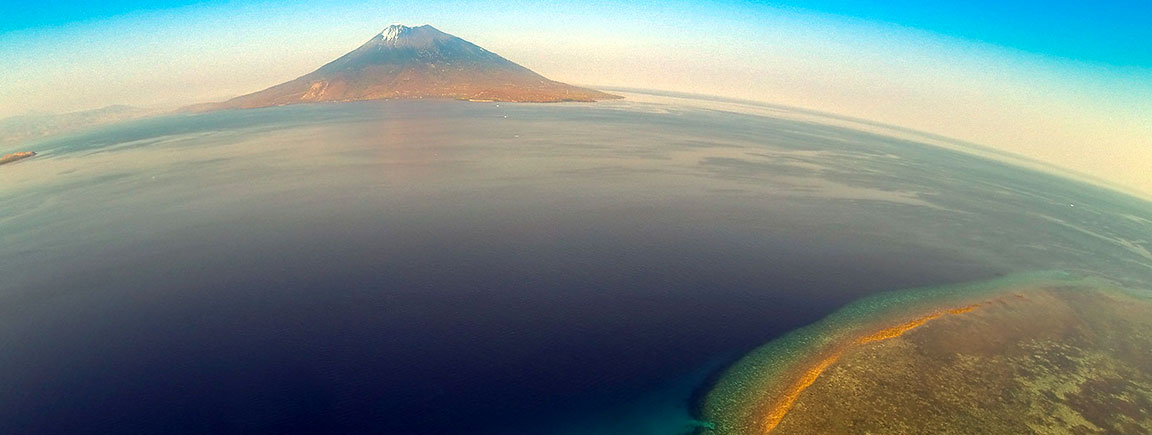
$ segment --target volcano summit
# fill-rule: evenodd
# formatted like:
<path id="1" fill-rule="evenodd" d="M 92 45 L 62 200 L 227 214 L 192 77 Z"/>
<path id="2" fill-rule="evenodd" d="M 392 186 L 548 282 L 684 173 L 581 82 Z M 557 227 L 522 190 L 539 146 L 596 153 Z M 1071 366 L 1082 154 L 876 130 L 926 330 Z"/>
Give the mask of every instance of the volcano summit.
<path id="1" fill-rule="evenodd" d="M 528 102 L 593 101 L 620 97 L 550 80 L 524 67 L 460 38 L 440 31 L 429 25 L 410 27 L 397 24 L 389 27 L 355 50 L 300 78 L 207 107 L 211 109 L 251 108 L 315 102 L 431 98 Z"/>

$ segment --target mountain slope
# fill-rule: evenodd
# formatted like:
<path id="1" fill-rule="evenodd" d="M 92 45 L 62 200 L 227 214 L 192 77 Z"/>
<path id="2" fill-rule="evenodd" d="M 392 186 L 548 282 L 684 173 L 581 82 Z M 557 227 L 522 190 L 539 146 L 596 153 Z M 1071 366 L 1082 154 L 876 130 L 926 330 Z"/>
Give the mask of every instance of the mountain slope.
<path id="1" fill-rule="evenodd" d="M 312 102 L 432 98 L 529 102 L 593 101 L 620 97 L 589 89 L 581 88 L 550 80 L 526 68 L 462 39 L 442 32 L 428 25 L 416 27 L 392 25 L 355 50 L 300 78 L 212 106 L 212 108 L 251 108 Z"/>

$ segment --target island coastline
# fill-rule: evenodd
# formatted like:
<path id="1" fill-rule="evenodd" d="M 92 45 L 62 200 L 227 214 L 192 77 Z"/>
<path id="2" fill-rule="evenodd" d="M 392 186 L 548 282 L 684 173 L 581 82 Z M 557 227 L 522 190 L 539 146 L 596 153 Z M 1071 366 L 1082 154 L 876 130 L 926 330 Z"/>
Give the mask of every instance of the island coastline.
<path id="1" fill-rule="evenodd" d="M 968 314 L 988 308 L 1008 306 L 1036 294 L 1060 290 L 1091 290 L 1111 292 L 1123 292 L 1107 281 L 1094 278 L 1077 278 L 1061 272 L 1040 272 L 1029 274 L 1015 275 L 983 282 L 889 292 L 862 299 L 811 325 L 799 329 L 752 351 L 724 372 L 704 397 L 698 409 L 700 419 L 709 425 L 696 430 L 698 434 L 751 434 L 774 433 L 811 386 L 824 377 L 829 370 L 842 362 L 847 354 L 876 345 L 949 318 L 961 319 Z"/>

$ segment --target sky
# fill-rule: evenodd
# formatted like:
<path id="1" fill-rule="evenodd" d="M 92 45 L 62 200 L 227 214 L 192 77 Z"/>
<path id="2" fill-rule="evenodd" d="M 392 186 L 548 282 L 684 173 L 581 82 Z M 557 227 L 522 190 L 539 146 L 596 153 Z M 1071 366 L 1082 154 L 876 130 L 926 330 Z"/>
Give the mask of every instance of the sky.
<path id="1" fill-rule="evenodd" d="M 1037 159 L 1152 198 L 1152 24 L 1152 1 L 911 1 L 786 0 L 774 2 L 698 1 L 631 2 L 619 1 L 484 1 L 460 2 L 331 0 L 323 2 L 243 0 L 157 0 L 45 1 L 29 4 L 0 1 L 0 117 L 39 112 L 67 112 L 120 104 L 159 108 L 226 99 L 298 77 L 360 45 L 391 23 L 431 24 L 557 80 L 584 85 L 658 89 L 758 100 L 862 118 L 949 136 Z"/>

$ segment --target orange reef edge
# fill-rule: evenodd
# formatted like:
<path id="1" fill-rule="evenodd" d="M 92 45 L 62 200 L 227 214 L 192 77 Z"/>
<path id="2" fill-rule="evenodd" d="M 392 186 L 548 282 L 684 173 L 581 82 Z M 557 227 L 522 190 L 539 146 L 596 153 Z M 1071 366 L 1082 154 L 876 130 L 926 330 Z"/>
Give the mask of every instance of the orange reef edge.
<path id="1" fill-rule="evenodd" d="M 856 339 L 836 350 L 829 356 L 821 360 L 803 372 L 801 376 L 771 408 L 767 414 L 764 433 L 771 432 L 782 420 L 798 399 L 803 391 L 813 384 L 825 370 L 837 361 L 850 347 L 868 344 L 901 336 L 907 332 L 946 315 L 956 315 L 966 313 L 977 309 L 980 304 L 971 304 L 966 306 L 938 311 L 901 324 L 883 329 L 871 334 Z"/>

